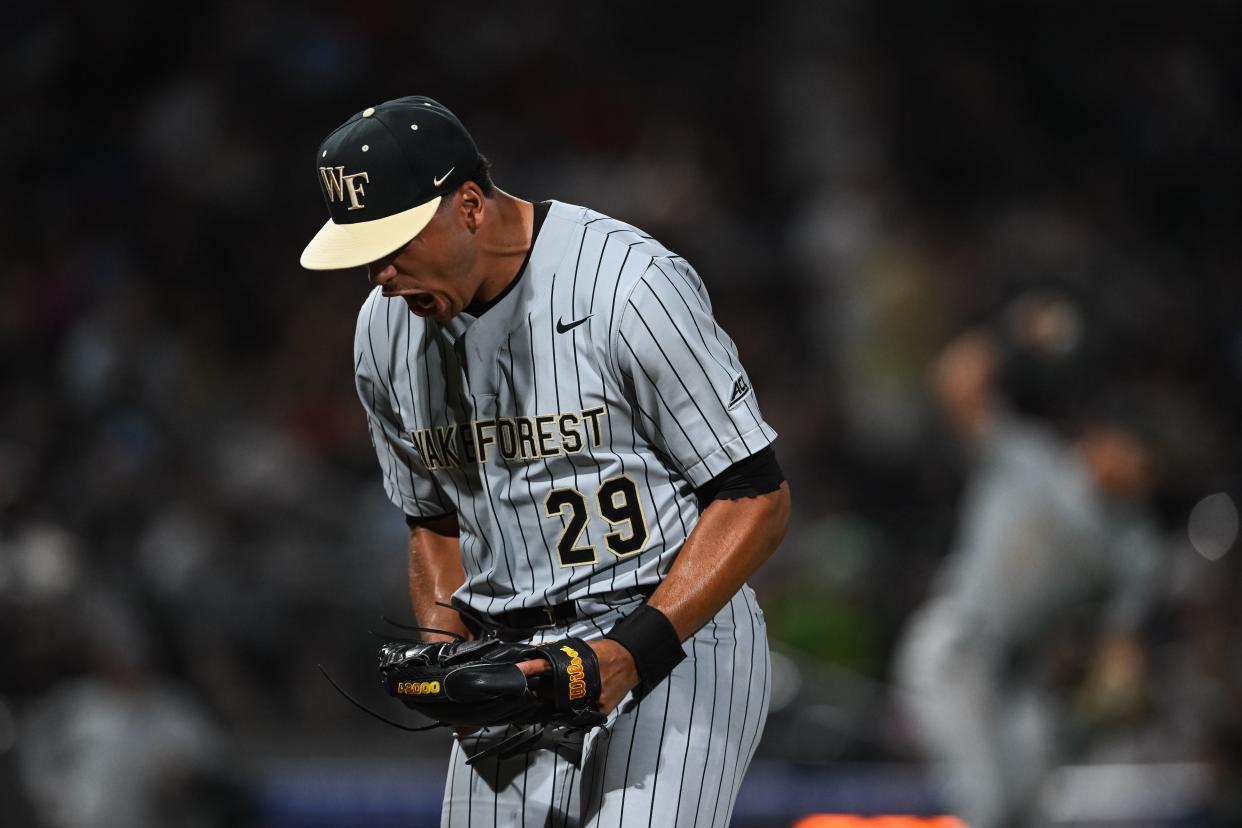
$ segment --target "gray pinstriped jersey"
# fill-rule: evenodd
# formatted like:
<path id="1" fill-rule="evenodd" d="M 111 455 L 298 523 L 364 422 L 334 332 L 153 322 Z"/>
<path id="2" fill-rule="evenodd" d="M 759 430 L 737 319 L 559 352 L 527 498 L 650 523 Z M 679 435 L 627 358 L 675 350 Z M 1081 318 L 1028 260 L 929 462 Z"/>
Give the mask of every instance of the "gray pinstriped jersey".
<path id="1" fill-rule="evenodd" d="M 764 422 L 733 342 L 714 320 L 705 286 L 690 264 L 638 229 L 585 208 L 553 201 L 520 279 L 500 301 L 477 318 L 463 313 L 443 324 L 411 315 L 404 301 L 372 291 L 360 311 L 355 342 L 355 375 L 390 500 L 413 517 L 457 512 L 466 581 L 456 596 L 485 614 L 625 591 L 660 581 L 699 517 L 693 489 L 773 442 L 776 433 Z"/>

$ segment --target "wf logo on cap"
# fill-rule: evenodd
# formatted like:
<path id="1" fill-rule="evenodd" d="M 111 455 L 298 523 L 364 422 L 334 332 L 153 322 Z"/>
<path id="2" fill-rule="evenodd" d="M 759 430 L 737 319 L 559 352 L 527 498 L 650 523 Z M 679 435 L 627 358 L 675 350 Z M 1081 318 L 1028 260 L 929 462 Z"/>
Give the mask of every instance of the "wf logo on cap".
<path id="1" fill-rule="evenodd" d="M 329 218 L 303 250 L 301 265 L 314 271 L 360 267 L 400 248 L 421 232 L 436 214 L 439 204 L 481 168 L 482 159 L 468 131 L 448 109 L 426 96 L 407 96 L 359 111 L 333 130 L 317 148 L 314 166 Z"/>
<path id="2" fill-rule="evenodd" d="M 366 195 L 362 183 L 369 183 L 369 176 L 365 171 L 348 175 L 344 174 L 344 165 L 334 167 L 319 167 L 321 178 L 324 184 L 329 202 L 343 202 L 348 195 L 351 206 L 346 209 L 351 211 L 365 208 L 363 204 L 359 201 L 359 197 Z M 361 178 L 361 182 L 356 181 Z"/>

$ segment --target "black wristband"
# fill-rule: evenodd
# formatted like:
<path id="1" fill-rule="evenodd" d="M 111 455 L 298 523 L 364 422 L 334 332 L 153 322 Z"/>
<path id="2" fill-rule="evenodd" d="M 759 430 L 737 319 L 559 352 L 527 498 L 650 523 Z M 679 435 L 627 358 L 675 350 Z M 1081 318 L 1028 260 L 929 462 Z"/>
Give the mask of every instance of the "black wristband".
<path id="1" fill-rule="evenodd" d="M 617 641 L 633 656 L 640 679 L 638 696 L 643 696 L 663 681 L 686 656 L 675 628 L 666 616 L 657 609 L 645 604 L 637 610 L 621 620 L 604 637 Z"/>

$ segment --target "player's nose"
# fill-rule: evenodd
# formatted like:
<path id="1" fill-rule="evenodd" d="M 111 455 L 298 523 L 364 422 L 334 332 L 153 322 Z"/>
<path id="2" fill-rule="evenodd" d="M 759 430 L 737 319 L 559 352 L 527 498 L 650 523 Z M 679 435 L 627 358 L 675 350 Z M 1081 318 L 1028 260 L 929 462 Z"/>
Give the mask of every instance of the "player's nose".
<path id="1" fill-rule="evenodd" d="M 374 286 L 378 286 L 386 284 L 392 280 L 396 275 L 396 268 L 390 261 L 386 262 L 382 261 L 368 265 L 367 269 L 369 282 Z"/>

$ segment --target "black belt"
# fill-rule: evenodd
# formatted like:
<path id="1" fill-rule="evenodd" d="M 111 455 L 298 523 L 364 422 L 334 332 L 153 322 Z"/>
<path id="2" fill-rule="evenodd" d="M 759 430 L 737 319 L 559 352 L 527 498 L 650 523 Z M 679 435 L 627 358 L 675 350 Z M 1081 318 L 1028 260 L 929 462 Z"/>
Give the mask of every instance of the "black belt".
<path id="1" fill-rule="evenodd" d="M 480 625 L 485 629 L 499 632 L 503 638 L 525 638 L 539 631 L 565 625 L 574 621 L 592 617 L 580 610 L 578 601 L 567 601 L 551 605 L 546 605 L 516 609 L 484 616 L 468 608 L 461 613 L 468 626 L 477 634 L 481 631 L 473 628 Z M 631 601 L 639 598 L 648 599 L 654 592 L 657 585 L 644 585 L 619 592 L 592 598 L 602 603 Z M 454 598 L 453 603 L 460 610 L 465 606 Z"/>

